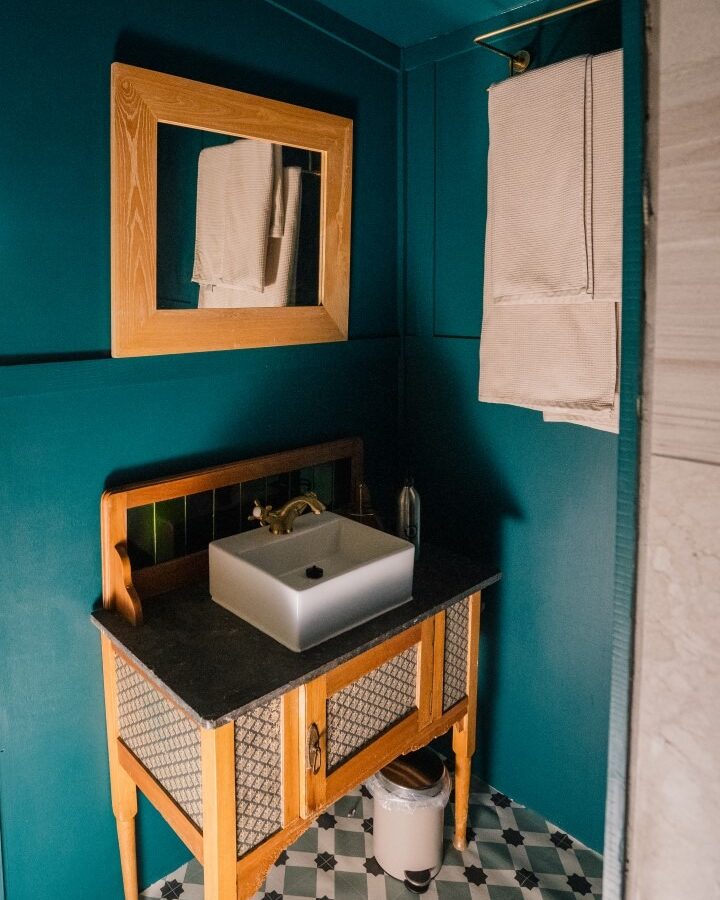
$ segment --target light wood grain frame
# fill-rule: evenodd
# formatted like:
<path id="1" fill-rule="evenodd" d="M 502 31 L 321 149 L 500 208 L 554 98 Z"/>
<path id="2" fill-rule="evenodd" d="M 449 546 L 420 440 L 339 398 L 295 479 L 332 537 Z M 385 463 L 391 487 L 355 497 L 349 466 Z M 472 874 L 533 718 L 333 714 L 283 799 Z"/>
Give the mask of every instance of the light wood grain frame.
<path id="1" fill-rule="evenodd" d="M 111 71 L 111 212 L 112 356 L 121 357 L 194 352 L 347 340 L 348 332 L 352 160 L 352 120 L 330 114 L 114 62 Z M 157 129 L 158 122 L 236 136 L 259 139 L 311 150 L 321 154 L 321 183 L 319 307 L 177 310 L 157 309 L 156 292 L 157 252 Z"/>
<path id="2" fill-rule="evenodd" d="M 411 627 L 367 651 L 343 663 L 301 688 L 300 725 L 302 768 L 304 775 L 301 779 L 300 810 L 303 817 L 313 816 L 380 768 L 418 740 L 418 736 L 431 724 L 433 644 L 434 631 L 433 620 L 429 619 Z M 413 646 L 417 646 L 416 697 L 416 708 L 330 772 L 327 771 L 327 729 L 326 714 L 328 698 L 386 663 Z M 319 731 L 322 762 L 317 773 L 308 769 L 306 754 L 307 736 L 313 723 Z"/>

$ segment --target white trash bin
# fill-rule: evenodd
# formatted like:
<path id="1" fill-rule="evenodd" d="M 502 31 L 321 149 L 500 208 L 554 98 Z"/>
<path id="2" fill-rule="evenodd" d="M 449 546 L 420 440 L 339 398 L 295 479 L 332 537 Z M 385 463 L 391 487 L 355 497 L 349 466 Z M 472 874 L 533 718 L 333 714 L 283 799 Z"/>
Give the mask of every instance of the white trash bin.
<path id="1" fill-rule="evenodd" d="M 404 882 L 407 888 L 416 893 L 424 893 L 442 866 L 443 852 L 444 810 L 450 796 L 451 780 L 443 762 L 435 752 L 425 748 L 400 757 L 366 782 L 374 801 L 374 819 L 373 830 L 374 854 L 380 866 L 391 876 Z"/>

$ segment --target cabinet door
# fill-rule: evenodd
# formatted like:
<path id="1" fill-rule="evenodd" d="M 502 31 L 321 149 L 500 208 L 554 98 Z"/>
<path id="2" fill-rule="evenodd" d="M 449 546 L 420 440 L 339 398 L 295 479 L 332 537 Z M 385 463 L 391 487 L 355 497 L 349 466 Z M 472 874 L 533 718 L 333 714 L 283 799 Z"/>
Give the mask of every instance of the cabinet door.
<path id="1" fill-rule="evenodd" d="M 309 683 L 301 690 L 300 703 L 302 755 L 304 775 L 301 779 L 301 811 L 304 816 L 313 815 L 355 786 L 410 747 L 417 736 L 430 722 L 432 714 L 433 652 L 434 622 L 431 618 L 388 640 Z"/>

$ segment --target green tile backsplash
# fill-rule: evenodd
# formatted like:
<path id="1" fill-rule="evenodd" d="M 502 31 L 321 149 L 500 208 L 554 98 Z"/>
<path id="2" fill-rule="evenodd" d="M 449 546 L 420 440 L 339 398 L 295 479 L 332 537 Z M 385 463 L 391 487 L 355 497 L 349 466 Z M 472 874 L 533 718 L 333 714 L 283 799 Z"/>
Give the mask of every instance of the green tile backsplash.
<path id="1" fill-rule="evenodd" d="M 329 509 L 337 509 L 349 505 L 351 486 L 350 459 L 348 459 L 216 489 L 130 509 L 127 514 L 128 536 L 128 551 L 133 569 L 140 569 L 203 550 L 213 540 L 257 527 L 249 520 L 255 500 L 277 508 L 292 497 L 313 490 Z"/>

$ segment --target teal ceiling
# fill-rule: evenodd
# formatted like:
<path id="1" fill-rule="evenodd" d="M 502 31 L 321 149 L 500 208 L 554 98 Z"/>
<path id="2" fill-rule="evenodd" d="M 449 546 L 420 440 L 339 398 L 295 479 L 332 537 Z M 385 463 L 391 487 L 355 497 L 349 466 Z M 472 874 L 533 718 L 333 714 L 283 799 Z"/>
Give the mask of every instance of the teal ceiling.
<path id="1" fill-rule="evenodd" d="M 458 0 L 322 0 L 323 5 L 369 30 L 402 47 L 412 45 L 470 24 L 488 19 L 525 4 L 527 0 Z"/>

